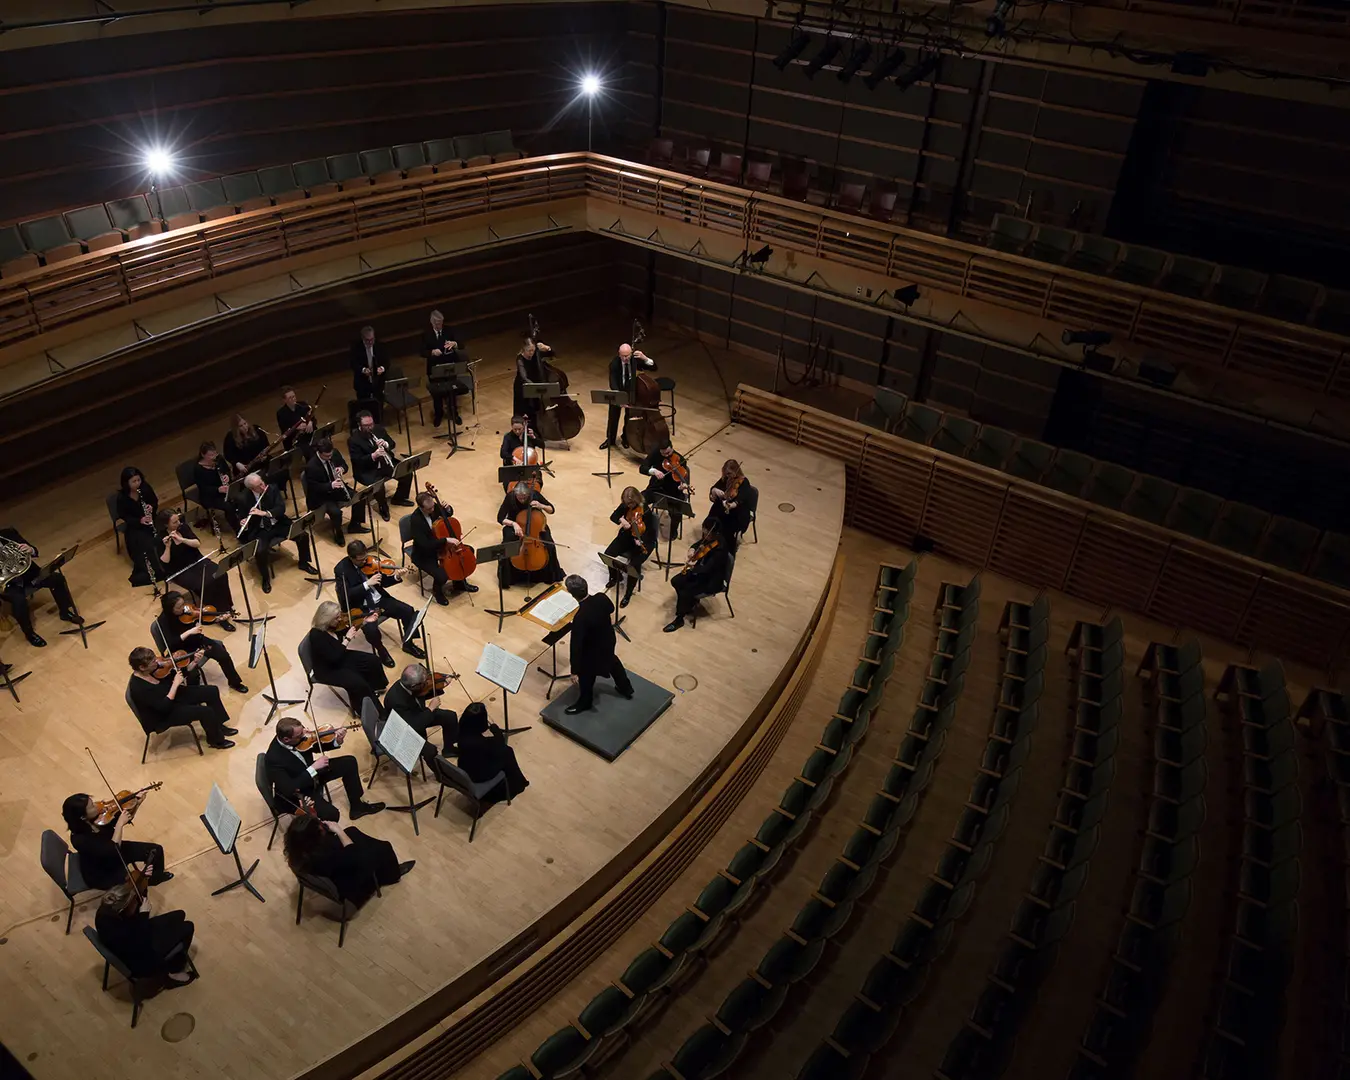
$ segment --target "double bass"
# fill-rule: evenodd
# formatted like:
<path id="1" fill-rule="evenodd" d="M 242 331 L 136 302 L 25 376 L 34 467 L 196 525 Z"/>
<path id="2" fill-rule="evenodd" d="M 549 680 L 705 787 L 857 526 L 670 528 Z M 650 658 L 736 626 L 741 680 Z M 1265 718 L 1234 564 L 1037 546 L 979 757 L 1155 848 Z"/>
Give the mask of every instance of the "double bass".
<path id="1" fill-rule="evenodd" d="M 643 456 L 670 442 L 670 433 L 665 417 L 660 413 L 661 392 L 655 378 L 648 371 L 638 370 L 634 376 L 632 405 L 627 412 L 623 435 L 629 447 Z M 635 318 L 631 336 L 631 344 L 635 349 L 645 337 L 645 330 Z"/>
<path id="2" fill-rule="evenodd" d="M 546 382 L 559 384 L 560 394 L 541 400 L 536 420 L 541 437 L 547 441 L 566 441 L 575 438 L 584 427 L 585 419 L 584 411 L 576 399 L 568 394 L 569 380 L 566 371 L 546 359 L 540 355 L 539 362 Z M 537 341 L 539 332 L 538 324 L 531 313 L 529 317 L 530 340 Z"/>
<path id="3" fill-rule="evenodd" d="M 473 574 L 477 566 L 475 549 L 461 542 L 456 548 L 447 544 L 441 545 L 438 557 L 439 564 L 450 581 L 463 581 Z M 448 515 L 440 500 L 436 488 L 428 481 L 424 490 L 436 500 L 437 519 L 433 524 L 433 534 L 438 540 L 453 539 L 462 541 L 463 533 L 459 522 L 455 517 Z"/>

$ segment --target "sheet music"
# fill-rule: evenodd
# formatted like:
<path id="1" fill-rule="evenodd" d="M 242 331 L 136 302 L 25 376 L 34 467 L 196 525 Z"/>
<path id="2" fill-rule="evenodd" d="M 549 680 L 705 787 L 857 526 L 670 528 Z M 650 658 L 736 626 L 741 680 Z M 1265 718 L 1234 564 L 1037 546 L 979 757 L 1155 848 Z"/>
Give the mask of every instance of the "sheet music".
<path id="1" fill-rule="evenodd" d="M 518 693 L 528 666 L 523 658 L 511 653 L 492 643 L 488 643 L 484 649 L 476 670 L 477 674 L 512 693 Z"/>
<path id="2" fill-rule="evenodd" d="M 266 647 L 266 635 L 267 621 L 263 620 L 257 633 L 250 636 L 250 645 L 249 656 L 247 665 L 249 669 L 254 669 L 261 660 Z"/>
<path id="3" fill-rule="evenodd" d="M 555 627 L 565 618 L 577 610 L 579 603 L 566 589 L 560 589 L 543 597 L 528 609 L 535 618 L 549 627 Z"/>
<path id="4" fill-rule="evenodd" d="M 207 824 L 223 853 L 228 854 L 233 850 L 240 826 L 241 819 L 217 784 L 213 783 L 206 806 L 204 816 Z"/>
<path id="5" fill-rule="evenodd" d="M 405 773 L 410 773 L 416 765 L 426 743 L 426 739 L 416 731 L 395 711 L 391 711 L 389 716 L 382 728 L 377 741 L 381 749 L 397 762 Z"/>

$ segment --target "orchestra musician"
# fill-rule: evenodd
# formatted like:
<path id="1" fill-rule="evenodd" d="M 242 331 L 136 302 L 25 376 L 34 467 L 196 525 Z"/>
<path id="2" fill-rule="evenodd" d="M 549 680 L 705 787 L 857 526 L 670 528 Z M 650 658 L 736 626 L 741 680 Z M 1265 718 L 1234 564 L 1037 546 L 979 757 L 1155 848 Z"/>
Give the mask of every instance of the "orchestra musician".
<path id="1" fill-rule="evenodd" d="M 588 583 L 582 576 L 573 574 L 566 578 L 565 585 L 568 591 L 580 604 L 571 621 L 570 663 L 573 679 L 578 684 L 579 696 L 575 703 L 563 711 L 570 716 L 593 709 L 593 688 L 598 676 L 612 679 L 620 696 L 630 700 L 634 695 L 632 684 L 615 651 L 616 635 L 612 621 L 614 606 L 604 593 L 589 595 Z"/>
<path id="2" fill-rule="evenodd" d="M 720 518 L 709 517 L 703 522 L 701 536 L 692 548 L 684 568 L 670 580 L 677 597 L 675 618 L 662 628 L 665 633 L 674 632 L 685 625 L 685 617 L 692 612 L 700 597 L 720 591 L 726 583 L 730 556 L 733 552 L 734 539 L 725 534 Z"/>
<path id="3" fill-rule="evenodd" d="M 306 636 L 313 660 L 313 679 L 315 683 L 336 686 L 347 691 L 353 715 L 359 719 L 363 701 L 368 697 L 378 705 L 377 692 L 389 685 L 382 660 L 376 655 L 353 651 L 349 646 L 363 630 L 362 622 L 374 623 L 379 616 L 378 611 L 369 613 L 365 618 L 353 622 L 349 614 L 332 601 L 324 601 L 316 608 L 311 627 Z"/>
<path id="4" fill-rule="evenodd" d="M 487 782 L 499 773 L 505 774 L 502 780 L 479 800 L 485 806 L 519 794 L 530 785 L 519 767 L 514 750 L 501 730 L 489 721 L 486 706 L 481 702 L 474 702 L 466 707 L 460 719 L 458 764 L 476 784 Z"/>
<path id="5" fill-rule="evenodd" d="M 298 445 L 308 448 L 311 443 L 316 425 L 312 407 L 306 402 L 298 400 L 295 388 L 285 385 L 282 389 L 283 402 L 276 412 L 278 430 L 282 434 L 284 450 L 289 450 Z"/>
<path id="6" fill-rule="evenodd" d="M 400 862 L 393 846 L 387 841 L 369 836 L 354 826 L 340 828 L 334 820 L 321 819 L 309 814 L 294 816 L 283 839 L 285 859 L 293 872 L 319 876 L 332 882 L 340 901 L 360 907 L 375 894 L 377 887 L 386 887 L 398 882 L 414 868 L 415 860 Z"/>
<path id="7" fill-rule="evenodd" d="M 537 424 L 537 413 L 541 398 L 527 398 L 522 390 L 526 383 L 548 383 L 547 359 L 553 356 L 553 350 L 545 343 L 526 337 L 516 358 L 516 372 L 513 384 L 513 410 L 515 414 L 526 418 L 531 427 Z"/>
<path id="8" fill-rule="evenodd" d="M 240 511 L 228 495 L 231 477 L 228 464 L 222 465 L 220 454 L 214 441 L 204 441 L 199 448 L 199 456 L 194 468 L 194 482 L 197 488 L 199 503 L 218 526 L 237 532 L 240 524 Z"/>
<path id="9" fill-rule="evenodd" d="M 337 563 L 334 570 L 337 593 L 349 610 L 358 607 L 367 612 L 374 611 L 398 621 L 403 651 L 420 659 L 426 657 L 420 646 L 406 639 L 416 615 L 416 609 L 391 594 L 390 588 L 401 580 L 402 574 L 383 572 L 382 559 L 378 554 L 369 554 L 364 541 L 352 540 L 346 546 L 346 556 Z M 362 626 L 362 633 L 386 668 L 397 666 L 384 643 L 378 622 L 366 622 Z M 373 561 L 377 572 L 367 574 L 363 568 L 369 559 Z"/>
<path id="10" fill-rule="evenodd" d="M 655 513 L 647 507 L 643 497 L 636 487 L 630 486 L 623 490 L 620 503 L 609 517 L 619 527 L 619 531 L 604 551 L 606 555 L 624 557 L 634 570 L 639 570 L 656 545 L 658 537 Z M 620 602 L 621 607 L 628 606 L 637 578 L 635 574 L 623 574 L 627 579 L 625 591 Z M 613 587 L 622 573 L 611 567 L 609 587 Z"/>
<path id="11" fill-rule="evenodd" d="M 287 538 L 291 523 L 286 513 L 285 497 L 279 486 L 268 484 L 258 473 L 250 473 L 245 479 L 245 487 L 254 500 L 244 517 L 238 539 L 240 544 L 247 545 L 255 539 L 259 541 L 255 560 L 265 594 L 271 592 L 270 550 Z M 309 574 L 319 574 L 312 564 L 309 538 L 302 534 L 295 539 L 301 570 Z"/>
<path id="12" fill-rule="evenodd" d="M 438 310 L 433 310 L 430 314 L 428 327 L 423 331 L 421 343 L 421 355 L 426 359 L 426 373 L 429 387 L 433 381 L 432 370 L 439 365 L 465 361 L 464 342 L 457 332 L 444 324 L 444 315 Z M 458 407 L 458 396 L 467 392 L 467 387 L 457 381 L 452 386 L 449 394 L 432 391 L 434 410 L 433 427 L 439 426 L 444 418 L 445 398 L 451 397 L 451 409 L 455 426 L 463 422 Z"/>
<path id="13" fill-rule="evenodd" d="M 10 603 L 13 616 L 29 644 L 35 647 L 45 647 L 46 641 L 35 632 L 31 613 L 30 594 L 41 589 L 49 589 L 58 607 L 60 620 L 78 625 L 85 620 L 76 612 L 67 581 L 60 571 L 54 571 L 38 583 L 41 569 L 36 560 L 39 553 L 37 547 L 27 542 L 17 530 L 6 527 L 0 529 L 0 539 L 15 546 L 32 557 L 33 562 L 24 573 L 6 581 L 0 595 Z"/>
<path id="14" fill-rule="evenodd" d="M 429 739 L 429 730 L 434 727 L 441 728 L 442 754 L 447 757 L 455 756 L 459 724 L 457 713 L 440 707 L 441 698 L 435 694 L 431 672 L 423 664 L 413 664 L 404 668 L 399 680 L 389 687 L 384 698 L 385 717 L 395 712 L 425 739 Z M 434 757 L 436 753 L 429 742 L 423 751 L 423 757 Z"/>
<path id="15" fill-rule="evenodd" d="M 351 519 L 349 528 L 352 533 L 366 533 L 370 531 L 364 524 L 366 503 L 362 502 L 351 503 L 355 491 L 348 482 L 351 475 L 346 459 L 334 447 L 331 439 L 325 437 L 318 440 L 313 447 L 314 452 L 302 472 L 302 483 L 305 494 L 307 510 L 320 512 L 327 517 L 332 527 L 335 542 L 340 545 L 345 544 L 342 522 L 343 507 L 351 504 Z"/>
<path id="16" fill-rule="evenodd" d="M 655 361 L 648 357 L 641 350 L 634 350 L 630 344 L 626 343 L 620 345 L 609 365 L 609 389 L 613 391 L 625 391 L 632 398 L 635 375 L 637 370 L 643 369 L 650 370 L 656 367 Z M 606 438 L 598 449 L 604 450 L 614 445 L 617 436 L 622 447 L 627 448 L 628 444 L 619 425 L 621 411 L 619 407 L 610 405 L 608 411 Z M 622 409 L 624 424 L 628 418 L 628 409 Z"/>
<path id="17" fill-rule="evenodd" d="M 152 649 L 137 646 L 129 653 L 128 662 L 132 671 L 127 690 L 138 715 L 149 729 L 160 731 L 179 726 L 189 726 L 194 722 L 200 723 L 207 736 L 208 745 L 216 749 L 228 749 L 235 745 L 228 737 L 238 733 L 230 724 L 230 718 L 224 707 L 218 687 L 207 684 L 189 685 L 186 671 L 176 669 L 170 677 L 161 679 L 156 676 L 155 669 L 158 658 Z"/>
<path id="18" fill-rule="evenodd" d="M 692 475 L 687 461 L 680 455 L 678 466 L 671 456 L 675 454 L 672 442 L 668 438 L 664 445 L 658 447 L 648 454 L 641 466 L 641 471 L 650 477 L 644 494 L 649 502 L 656 495 L 672 499 L 688 499 L 691 488 Z M 677 538 L 681 536 L 683 516 L 672 514 L 670 518 L 671 535 Z M 684 470 L 685 478 L 681 480 L 673 474 L 678 467 Z"/>
<path id="19" fill-rule="evenodd" d="M 148 891 L 150 883 L 139 872 L 133 877 L 124 872 L 120 883 L 112 887 L 101 899 L 95 917 L 95 929 L 103 946 L 123 964 L 135 979 L 162 978 L 164 987 L 170 989 L 187 985 L 199 976 L 188 956 L 195 929 L 183 910 L 173 910 L 152 916 Z M 151 869 L 157 872 L 162 868 L 156 863 Z"/>
<path id="20" fill-rule="evenodd" d="M 112 820 L 103 825 L 96 824 L 102 810 L 98 802 L 85 792 L 67 796 L 62 805 L 62 815 L 70 835 L 71 846 L 79 856 L 81 875 L 88 887 L 98 889 L 112 888 L 126 879 L 129 865 L 139 865 L 154 868 L 148 884 L 157 885 L 172 879 L 174 875 L 165 871 L 165 857 L 163 847 L 157 843 L 124 839 L 123 832 L 135 816 L 135 808 L 117 811 Z"/>
<path id="21" fill-rule="evenodd" d="M 742 536 L 750 526 L 750 507 L 745 503 L 744 496 L 748 481 L 738 461 L 728 458 L 724 463 L 720 479 L 710 489 L 709 496 L 711 503 L 709 515 L 721 519 L 726 533 L 736 537 Z"/>
<path id="22" fill-rule="evenodd" d="M 386 521 L 390 520 L 389 501 L 385 492 L 385 483 L 392 475 L 395 464 L 402 459 L 394 450 L 394 441 L 385 428 L 377 423 L 370 412 L 364 411 L 358 414 L 358 428 L 350 434 L 348 444 L 357 480 L 364 485 L 379 485 L 377 503 L 381 517 Z M 398 482 L 393 501 L 394 505 L 410 507 L 414 505 L 409 497 L 412 481 L 412 474 L 405 474 Z"/>
<path id="23" fill-rule="evenodd" d="M 556 508 L 543 496 L 542 491 L 536 492 L 527 484 L 522 482 L 516 484 L 503 500 L 497 519 L 502 528 L 503 543 L 521 539 L 525 534 L 517 517 L 528 509 L 533 509 L 534 514 L 552 515 Z M 519 583 L 541 582 L 550 584 L 564 579 L 565 575 L 561 569 L 550 529 L 545 523 L 538 539 L 546 545 L 547 563 L 537 571 L 521 570 L 514 566 L 508 558 L 499 559 L 497 563 L 502 586 L 507 587 Z"/>
<path id="24" fill-rule="evenodd" d="M 468 581 L 451 581 L 440 564 L 439 557 L 442 547 L 458 548 L 462 542 L 454 537 L 439 538 L 435 535 L 434 528 L 439 515 L 436 498 L 424 490 L 417 498 L 417 510 L 411 517 L 411 545 L 410 559 L 417 568 L 433 579 L 433 597 L 439 605 L 449 604 L 447 594 L 459 591 L 472 593 L 478 591 L 478 587 Z M 453 516 L 453 508 L 445 507 L 446 517 Z"/>
<path id="25" fill-rule="evenodd" d="M 516 464 L 514 457 L 515 451 L 524 447 L 527 435 L 530 446 L 538 446 L 538 437 L 523 414 L 517 414 L 512 417 L 510 429 L 503 437 L 500 449 L 501 463 L 505 468 Z"/>
<path id="26" fill-rule="evenodd" d="M 223 456 L 232 468 L 232 475 L 237 478 L 262 467 L 265 452 L 270 445 L 270 440 L 265 430 L 256 427 L 239 413 L 232 418 L 230 430 L 226 434 L 223 441 Z"/>
<path id="27" fill-rule="evenodd" d="M 168 593 L 160 598 L 161 612 L 155 623 L 170 656 L 179 649 L 189 653 L 200 650 L 203 654 L 198 670 L 208 661 L 215 661 L 224 675 L 230 689 L 237 693 L 248 694 L 248 687 L 243 682 L 225 645 L 221 641 L 207 636 L 204 631 L 205 622 L 184 623 L 182 619 L 188 608 L 182 593 Z M 235 627 L 227 618 L 219 624 L 228 631 L 233 631 Z"/>
<path id="28" fill-rule="evenodd" d="M 157 495 L 140 470 L 132 465 L 122 470 L 116 505 L 117 518 L 123 522 L 126 548 L 133 567 L 129 581 L 134 586 L 151 585 L 152 560 L 158 552 L 155 531 L 155 514 L 158 509 Z"/>
<path id="29" fill-rule="evenodd" d="M 173 577 L 173 584 L 189 593 L 200 603 L 214 606 L 220 611 L 230 611 L 233 606 L 231 586 L 227 576 L 214 577 L 215 564 L 203 561 L 201 543 L 179 510 L 167 508 L 157 514 L 155 531 L 157 542 L 158 576 L 162 581 Z M 234 630 L 227 620 L 221 624 L 223 629 Z M 196 571 L 188 569 L 196 566 Z"/>
<path id="30" fill-rule="evenodd" d="M 385 345 L 376 341 L 375 328 L 365 325 L 360 331 L 360 338 L 351 344 L 349 361 L 353 376 L 353 390 L 357 400 L 368 404 L 377 419 L 381 419 L 387 373 L 391 365 Z"/>
<path id="31" fill-rule="evenodd" d="M 310 733 L 301 721 L 292 717 L 280 717 L 276 724 L 276 736 L 265 751 L 265 769 L 278 800 L 291 809 L 299 809 L 303 800 L 313 800 L 313 815 L 322 820 L 334 822 L 340 819 L 340 812 L 326 797 L 324 784 L 340 779 L 348 801 L 350 817 L 354 820 L 383 811 L 385 803 L 366 801 L 361 783 L 357 759 L 350 755 L 330 755 L 327 750 L 341 748 L 346 731 L 339 728 L 326 743 L 302 751 L 299 747 Z"/>

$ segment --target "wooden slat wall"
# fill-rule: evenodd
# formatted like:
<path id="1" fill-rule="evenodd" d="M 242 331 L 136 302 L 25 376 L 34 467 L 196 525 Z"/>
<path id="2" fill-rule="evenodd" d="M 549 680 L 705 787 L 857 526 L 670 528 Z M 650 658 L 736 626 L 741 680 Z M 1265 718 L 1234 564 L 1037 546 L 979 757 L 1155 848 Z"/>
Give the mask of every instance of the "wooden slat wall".
<path id="1" fill-rule="evenodd" d="M 1326 668 L 1338 668 L 1350 653 L 1350 593 L 1120 515 L 744 385 L 737 389 L 734 419 L 842 459 L 859 478 L 850 488 L 846 508 L 848 523 L 906 544 L 917 534 L 929 539 L 939 553 L 1042 587 L 1058 589 L 1104 606 L 1118 606 L 1176 626 L 1187 627 L 1255 649 Z"/>

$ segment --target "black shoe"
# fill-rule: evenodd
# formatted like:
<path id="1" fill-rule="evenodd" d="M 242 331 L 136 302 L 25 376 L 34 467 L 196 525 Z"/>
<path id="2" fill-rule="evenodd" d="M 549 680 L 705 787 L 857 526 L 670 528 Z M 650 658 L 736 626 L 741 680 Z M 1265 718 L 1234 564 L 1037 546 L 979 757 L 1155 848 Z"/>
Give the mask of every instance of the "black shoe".
<path id="1" fill-rule="evenodd" d="M 36 633 L 30 633 L 27 637 L 27 641 L 31 646 L 39 648 L 46 646 L 47 642 Z"/>
<path id="2" fill-rule="evenodd" d="M 227 738 L 217 743 L 208 742 L 208 746 L 214 749 L 222 750 L 232 748 L 237 744 Z"/>
<path id="3" fill-rule="evenodd" d="M 318 574 L 319 572 L 317 568 L 312 563 L 305 561 L 298 564 L 301 571 L 307 574 Z"/>
<path id="4" fill-rule="evenodd" d="M 171 872 L 164 872 L 150 878 L 147 885 L 154 886 L 161 885 L 173 879 L 175 875 Z"/>
<path id="5" fill-rule="evenodd" d="M 178 979 L 170 978 L 166 976 L 163 984 L 165 989 L 171 989 L 185 987 L 190 985 L 198 979 L 199 975 L 196 971 L 187 972 L 188 978 L 184 979 Z M 183 974 L 181 971 L 173 974 Z"/>
<path id="6" fill-rule="evenodd" d="M 391 514 L 388 508 L 386 508 L 379 510 L 380 516 L 385 522 L 389 522 L 391 519 Z"/>
<path id="7" fill-rule="evenodd" d="M 391 669 L 397 666 L 396 662 L 390 653 L 386 650 L 380 655 L 380 659 L 384 667 Z"/>
<path id="8" fill-rule="evenodd" d="M 628 441 L 625 436 L 620 435 L 620 446 L 624 449 L 628 449 L 629 445 Z"/>
<path id="9" fill-rule="evenodd" d="M 462 416 L 457 412 L 454 417 L 454 424 L 458 426 L 463 424 Z"/>
<path id="10" fill-rule="evenodd" d="M 60 613 L 59 618 L 62 621 L 78 625 L 84 623 L 84 618 L 80 615 L 72 610 L 68 610 Z"/>
<path id="11" fill-rule="evenodd" d="M 663 632 L 669 633 L 677 630 L 685 625 L 685 621 L 682 617 L 678 617 L 663 627 Z"/>
<path id="12" fill-rule="evenodd" d="M 622 598 L 620 602 L 620 608 L 626 608 L 630 602 L 632 593 L 626 593 Z"/>
<path id="13" fill-rule="evenodd" d="M 262 591 L 266 594 L 268 594 L 272 591 L 270 579 L 264 579 L 261 584 Z"/>
<path id="14" fill-rule="evenodd" d="M 392 505 L 403 507 L 412 507 L 416 505 L 415 502 L 409 499 L 400 498 L 396 498 L 390 501 Z"/>
<path id="15" fill-rule="evenodd" d="M 416 866 L 416 860 L 409 860 L 399 864 L 398 869 L 400 879 L 405 876 Z"/>
<path id="16" fill-rule="evenodd" d="M 607 438 L 599 447 L 598 449 L 602 451 L 609 449 L 613 446 L 613 442 Z"/>
<path id="17" fill-rule="evenodd" d="M 354 820 L 381 812 L 385 809 L 385 803 L 381 802 L 373 802 L 363 800 L 350 808 L 350 818 Z"/>
<path id="18" fill-rule="evenodd" d="M 567 715 L 576 715 L 593 709 L 592 705 L 584 706 L 577 704 L 565 708 L 563 712 Z"/>
<path id="19" fill-rule="evenodd" d="M 227 620 L 221 620 L 218 624 L 223 631 L 232 633 L 236 631 L 237 629 L 236 625 L 231 621 Z"/>
<path id="20" fill-rule="evenodd" d="M 626 700 L 632 700 L 635 695 L 635 691 L 630 688 L 628 691 L 618 691 L 621 697 L 622 697 Z"/>
<path id="21" fill-rule="evenodd" d="M 433 418 L 433 427 L 437 427 L 440 426 L 444 419 L 443 414 L 435 414 Z"/>
<path id="22" fill-rule="evenodd" d="M 340 531 L 335 531 L 333 539 L 335 543 L 340 547 L 345 547 L 345 543 L 346 543 L 344 534 Z M 351 531 L 356 532 L 355 527 Z"/>
<path id="23" fill-rule="evenodd" d="M 0 675 L 3 675 L 7 673 L 11 670 L 11 665 L 4 663 L 0 663 Z"/>
<path id="24" fill-rule="evenodd" d="M 462 583 L 459 591 L 462 591 L 468 593 L 475 593 L 479 591 L 479 587 L 466 581 Z"/>
<path id="25" fill-rule="evenodd" d="M 237 680 L 229 684 L 229 688 L 236 693 L 245 694 L 249 692 L 248 686 L 241 681 Z"/>
<path id="26" fill-rule="evenodd" d="M 239 734 L 238 730 L 232 727 L 227 726 L 222 728 L 222 732 L 227 736 L 234 736 Z"/>
<path id="27" fill-rule="evenodd" d="M 368 534 L 372 531 L 370 528 L 363 525 L 350 525 L 347 531 L 356 535 Z"/>
<path id="28" fill-rule="evenodd" d="M 448 606 L 449 600 L 443 596 L 439 590 L 434 593 L 434 598 L 437 604 L 443 606 Z"/>
<path id="29" fill-rule="evenodd" d="M 411 642 L 403 644 L 403 651 L 408 654 L 413 656 L 418 659 L 426 660 L 426 653 L 421 647 Z"/>

